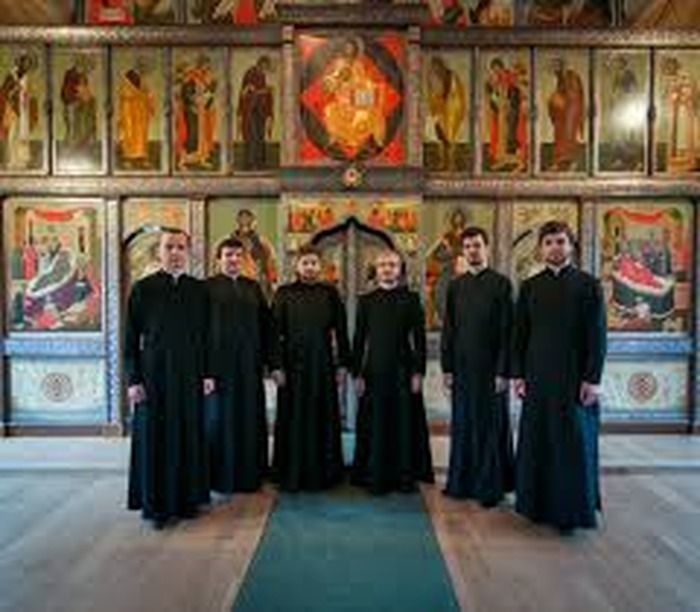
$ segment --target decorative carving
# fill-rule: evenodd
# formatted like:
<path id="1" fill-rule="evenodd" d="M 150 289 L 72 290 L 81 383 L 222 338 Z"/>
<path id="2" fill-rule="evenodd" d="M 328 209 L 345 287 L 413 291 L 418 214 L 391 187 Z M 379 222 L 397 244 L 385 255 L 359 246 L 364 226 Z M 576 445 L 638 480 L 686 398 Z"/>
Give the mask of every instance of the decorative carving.
<path id="1" fill-rule="evenodd" d="M 634 400 L 642 404 L 647 402 L 655 396 L 659 387 L 658 381 L 653 372 L 646 371 L 636 373 L 631 376 L 628 382 L 628 393 Z"/>
<path id="2" fill-rule="evenodd" d="M 67 401 L 73 396 L 74 392 L 73 385 L 70 377 L 66 373 L 50 372 L 45 376 L 41 382 L 41 390 L 44 397 L 49 401 L 53 403 L 63 403 Z"/>
<path id="3" fill-rule="evenodd" d="M 344 185 L 349 188 L 355 188 L 359 187 L 362 183 L 363 179 L 363 172 L 358 166 L 353 164 L 347 167 L 343 173 L 342 180 Z"/>
<path id="4" fill-rule="evenodd" d="M 326 25 L 330 23 L 337 25 L 375 25 L 380 23 L 386 26 L 398 26 L 415 25 L 425 22 L 429 14 L 427 5 L 421 3 L 411 4 L 398 4 L 391 2 L 385 3 L 373 3 L 370 8 L 365 3 L 349 4 L 317 4 L 313 5 L 278 3 L 277 10 L 280 21 L 284 23 L 302 23 L 306 25 Z"/>
<path id="5" fill-rule="evenodd" d="M 122 422 L 122 412 L 121 349 L 122 309 L 121 296 L 122 284 L 120 222 L 120 200 L 112 199 L 107 202 L 107 226 L 106 249 L 107 253 L 106 288 L 106 318 L 107 398 L 108 414 L 106 419 L 110 422 Z"/>

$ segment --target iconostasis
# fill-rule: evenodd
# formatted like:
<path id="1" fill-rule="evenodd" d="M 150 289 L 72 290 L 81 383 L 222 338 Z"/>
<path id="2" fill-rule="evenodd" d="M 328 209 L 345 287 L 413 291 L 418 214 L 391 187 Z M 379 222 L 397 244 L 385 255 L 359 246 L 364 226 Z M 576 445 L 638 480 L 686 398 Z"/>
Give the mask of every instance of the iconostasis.
<path id="1" fill-rule="evenodd" d="M 490 233 L 492 264 L 518 284 L 543 268 L 537 252 L 537 229 L 550 218 L 566 221 L 577 235 L 576 263 L 602 278 L 609 326 L 609 357 L 604 380 L 604 421 L 609 429 L 665 431 L 693 428 L 697 398 L 697 199 L 700 194 L 700 31 L 637 30 L 635 24 L 668 29 L 658 1 L 515 2 L 341 3 L 198 0 L 87 2 L 55 4 L 53 12 L 4 18 L 23 26 L 0 27 L 0 188 L 2 224 L 2 426 L 3 432 L 120 432 L 125 421 L 120 356 L 125 297 L 134 281 L 158 269 L 157 242 L 161 228 L 182 228 L 192 235 L 191 273 L 201 277 L 216 272 L 215 245 L 228 236 L 240 237 L 246 248 L 243 273 L 259 281 L 267 297 L 293 276 L 294 254 L 303 243 L 313 242 L 323 250 L 323 279 L 337 286 L 345 301 L 352 331 L 358 295 L 373 287 L 373 256 L 386 245 L 399 249 L 406 261 L 404 281 L 422 295 L 430 350 L 425 397 L 434 431 L 446 430 L 450 406 L 442 388 L 438 346 L 447 285 L 464 267 L 458 236 L 467 225 L 480 225 Z M 274 411 L 274 389 L 268 385 L 268 406 Z"/>

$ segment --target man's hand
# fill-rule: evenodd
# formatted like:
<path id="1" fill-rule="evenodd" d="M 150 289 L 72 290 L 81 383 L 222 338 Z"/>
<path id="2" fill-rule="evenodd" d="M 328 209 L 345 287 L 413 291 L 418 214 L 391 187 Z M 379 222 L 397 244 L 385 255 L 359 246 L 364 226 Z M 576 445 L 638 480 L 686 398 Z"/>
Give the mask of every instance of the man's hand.
<path id="1" fill-rule="evenodd" d="M 286 376 L 284 371 L 280 369 L 277 369 L 272 371 L 270 375 L 274 382 L 278 387 L 283 387 L 286 383 Z"/>
<path id="2" fill-rule="evenodd" d="M 344 382 L 347 376 L 347 369 L 343 367 L 341 367 L 336 370 L 336 384 L 341 386 Z"/>
<path id="3" fill-rule="evenodd" d="M 414 373 L 411 377 L 411 391 L 413 394 L 417 394 L 421 392 L 422 388 L 423 376 L 419 373 Z"/>
<path id="4" fill-rule="evenodd" d="M 494 384 L 495 392 L 498 394 L 505 392 L 508 388 L 508 379 L 504 377 L 500 376 L 496 376 Z"/>
<path id="5" fill-rule="evenodd" d="M 517 397 L 521 399 L 525 398 L 527 391 L 525 380 L 521 378 L 517 378 L 513 380 L 513 389 Z"/>
<path id="6" fill-rule="evenodd" d="M 357 377 L 355 380 L 355 388 L 358 399 L 364 396 L 366 389 L 366 384 L 365 379 L 361 377 Z"/>
<path id="7" fill-rule="evenodd" d="M 454 379 L 453 374 L 449 373 L 444 373 L 443 376 L 443 386 L 446 392 L 451 392 L 453 387 Z"/>
<path id="8" fill-rule="evenodd" d="M 593 383 L 583 382 L 580 389 L 579 399 L 584 406 L 590 406 L 598 402 L 600 397 L 601 393 L 599 385 L 591 384 Z"/>
<path id="9" fill-rule="evenodd" d="M 133 406 L 140 403 L 144 402 L 146 399 L 146 392 L 144 386 L 141 384 L 136 384 L 128 387 L 127 393 L 129 404 Z"/>
<path id="10" fill-rule="evenodd" d="M 216 390 L 216 386 L 215 379 L 211 378 L 205 378 L 203 381 L 203 391 L 205 396 L 211 395 Z"/>

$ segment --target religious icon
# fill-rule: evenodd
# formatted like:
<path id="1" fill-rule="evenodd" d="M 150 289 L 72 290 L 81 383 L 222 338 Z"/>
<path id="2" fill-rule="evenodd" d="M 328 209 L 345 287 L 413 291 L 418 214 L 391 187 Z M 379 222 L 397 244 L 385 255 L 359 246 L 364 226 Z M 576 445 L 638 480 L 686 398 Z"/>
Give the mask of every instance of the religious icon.
<path id="1" fill-rule="evenodd" d="M 321 239 L 324 250 L 323 276 L 336 283 L 342 294 L 371 288 L 373 280 L 372 271 L 372 257 L 360 249 L 375 249 L 380 244 L 391 244 L 402 253 L 406 262 L 406 278 L 409 285 L 419 287 L 420 281 L 418 203 L 416 199 L 408 197 L 390 199 L 371 197 L 351 198 L 340 196 L 290 198 L 285 206 L 287 218 L 285 237 L 285 249 L 288 254 L 286 264 L 292 264 L 294 254 L 301 245 Z M 354 280 L 356 286 L 348 289 L 345 285 L 348 268 L 356 269 Z M 291 270 L 287 269 L 287 277 L 292 278 Z M 348 238 L 351 226 L 353 238 Z M 355 241 L 352 249 L 348 241 Z M 376 240 L 367 237 L 372 235 Z"/>
<path id="2" fill-rule="evenodd" d="M 430 17 L 427 25 L 474 26 L 506 27 L 514 25 L 514 0 L 426 0 L 430 11 Z"/>
<path id="3" fill-rule="evenodd" d="M 105 56 L 103 50 L 82 50 L 56 49 L 54 55 L 54 74 L 58 77 L 54 81 L 54 114 L 54 148 L 56 159 L 56 168 L 59 173 L 102 173 L 105 168 L 104 144 L 106 127 L 105 122 Z"/>
<path id="4" fill-rule="evenodd" d="M 273 21 L 277 18 L 276 5 L 276 0 L 187 0 L 188 10 L 187 18 L 189 23 L 209 23 L 251 25 L 261 22 Z"/>
<path id="5" fill-rule="evenodd" d="M 7 204 L 7 215 L 5 219 L 6 253 L 8 288 L 8 326 L 11 331 L 100 331 L 102 317 L 102 271 L 104 218 L 102 204 L 94 201 L 40 201 L 20 199 L 10 199 Z"/>
<path id="6" fill-rule="evenodd" d="M 210 270 L 216 265 L 215 255 L 218 244 L 226 238 L 236 238 L 244 244 L 244 253 L 241 274 L 258 282 L 267 298 L 271 300 L 274 289 L 279 281 L 279 270 L 275 246 L 277 239 L 277 217 L 279 208 L 276 200 L 247 201 L 222 199 L 212 201 L 208 207 L 209 250 Z"/>
<path id="7" fill-rule="evenodd" d="M 135 24 L 162 24 L 175 23 L 177 16 L 177 0 L 133 0 L 133 5 L 132 9 Z"/>
<path id="8" fill-rule="evenodd" d="M 162 171 L 165 163 L 163 104 L 165 85 L 163 75 L 163 55 L 162 51 L 143 48 L 139 49 L 118 49 L 113 50 L 113 97 L 115 110 L 114 117 L 115 173 L 152 173 Z"/>
<path id="9" fill-rule="evenodd" d="M 78 22 L 77 4 L 75 0 L 42 0 L 35 2 L 13 2 L 7 1 L 0 3 L 3 10 L 0 19 L 3 26 L 40 26 L 71 25 Z"/>
<path id="10" fill-rule="evenodd" d="M 537 52 L 538 137 L 539 141 L 539 169 L 544 172 L 561 173 L 583 173 L 587 170 L 588 82 L 588 54 L 584 51 L 558 50 L 543 50 Z"/>
<path id="11" fill-rule="evenodd" d="M 46 159 L 46 118 L 44 110 L 46 93 L 44 80 L 45 66 L 43 51 L 40 47 L 26 47 L 0 47 L 0 173 L 36 173 L 44 170 Z"/>
<path id="12" fill-rule="evenodd" d="M 424 143 L 424 152 L 425 164 L 428 169 L 451 172 L 467 170 L 471 168 L 471 148 L 469 125 L 471 54 L 462 52 L 452 53 L 441 52 L 432 54 L 427 58 L 424 80 L 424 94 L 427 104 Z"/>
<path id="13" fill-rule="evenodd" d="M 605 172 L 643 173 L 645 169 L 645 151 L 649 102 L 649 57 L 647 51 L 628 51 L 606 50 L 597 52 L 596 69 L 596 91 L 599 111 L 597 128 L 599 145 L 598 156 L 598 170 Z"/>
<path id="14" fill-rule="evenodd" d="M 538 233 L 541 226 L 548 221 L 555 220 L 567 223 L 576 236 L 578 235 L 579 217 L 579 212 L 577 204 L 566 202 L 519 202 L 514 205 L 513 214 L 511 245 L 511 277 L 515 283 L 519 283 L 543 270 L 544 266 L 541 258 L 538 240 Z"/>
<path id="15" fill-rule="evenodd" d="M 123 214 L 124 218 L 122 240 L 126 254 L 125 269 L 125 287 L 129 287 L 138 280 L 156 272 L 161 269 L 158 250 L 161 231 L 165 228 L 178 229 L 190 233 L 189 203 L 184 200 L 129 199 L 124 203 Z"/>
<path id="16" fill-rule="evenodd" d="M 174 170 L 178 173 L 216 173 L 224 170 L 224 149 L 222 142 L 224 79 L 222 50 L 176 48 L 173 55 L 173 112 Z"/>
<path id="17" fill-rule="evenodd" d="M 601 276 L 606 296 L 609 329 L 624 331 L 688 331 L 692 289 L 692 239 L 693 216 L 691 203 L 680 202 L 659 204 L 615 203 L 601 208 L 599 212 L 600 256 Z"/>
<path id="18" fill-rule="evenodd" d="M 656 171 L 678 174 L 700 171 L 700 51 L 673 51 L 659 51 L 656 75 L 656 106 L 657 110 L 656 131 Z"/>
<path id="19" fill-rule="evenodd" d="M 608 0 L 525 0 L 527 25 L 567 27 L 609 27 L 612 23 L 612 2 Z"/>
<path id="20" fill-rule="evenodd" d="M 495 207 L 487 204 L 469 204 L 450 202 L 428 202 L 423 208 L 421 236 L 426 240 L 425 269 L 425 298 L 426 324 L 429 329 L 437 329 L 441 327 L 446 303 L 447 289 L 451 280 L 467 270 L 463 253 L 461 235 L 466 227 L 475 225 L 483 228 L 493 240 L 493 232 L 495 225 Z"/>
<path id="21" fill-rule="evenodd" d="M 231 66 L 235 121 L 234 136 L 234 168 L 242 170 L 263 170 L 277 167 L 279 163 L 279 144 L 280 136 L 279 81 L 278 74 L 279 58 L 274 54 L 267 51 L 235 49 L 232 54 Z"/>
<path id="22" fill-rule="evenodd" d="M 626 28 L 645 29 L 697 29 L 700 25 L 700 5 L 695 1 L 685 2 L 681 0 L 621 0 L 620 13 L 621 11 L 621 25 Z"/>
<path id="23" fill-rule="evenodd" d="M 85 5 L 85 23 L 89 24 L 104 25 L 120 25 L 133 23 L 133 14 L 131 8 L 131 0 L 86 0 Z"/>
<path id="24" fill-rule="evenodd" d="M 482 57 L 482 128 L 483 158 L 482 164 L 484 172 L 515 174 L 527 172 L 529 161 L 529 126 L 528 121 L 529 91 L 529 61 L 527 51 L 500 52 L 485 52 Z"/>
<path id="25" fill-rule="evenodd" d="M 176 9 L 175 4 L 177 0 L 85 0 L 85 23 L 89 24 L 104 25 L 162 24 L 173 23 L 176 18 Z"/>
<path id="26" fill-rule="evenodd" d="M 301 163 L 315 163 L 329 159 L 339 161 L 369 161 L 393 165 L 401 163 L 405 156 L 403 137 L 403 90 L 404 84 L 402 68 L 405 52 L 405 42 L 402 35 L 392 32 L 379 35 L 348 35 L 338 38 L 304 35 L 298 38 L 298 49 L 302 59 L 300 106 L 301 122 L 304 133 L 301 139 L 299 151 Z"/>

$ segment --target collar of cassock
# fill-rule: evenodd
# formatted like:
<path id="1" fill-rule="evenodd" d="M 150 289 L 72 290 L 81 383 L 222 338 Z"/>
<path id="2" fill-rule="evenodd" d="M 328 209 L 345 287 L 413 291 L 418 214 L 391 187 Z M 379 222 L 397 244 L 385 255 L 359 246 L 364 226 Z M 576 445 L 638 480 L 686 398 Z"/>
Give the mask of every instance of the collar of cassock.
<path id="1" fill-rule="evenodd" d="M 477 267 L 468 266 L 466 272 L 469 274 L 473 276 L 478 276 L 484 272 L 488 269 L 488 265 L 485 265 Z"/>
<path id="2" fill-rule="evenodd" d="M 181 271 L 173 273 L 167 271 L 163 269 L 163 270 L 160 271 L 165 275 L 169 277 L 169 279 L 174 283 L 172 284 L 177 284 L 180 278 L 185 275 L 185 271 Z"/>
<path id="3" fill-rule="evenodd" d="M 383 290 L 386 291 L 390 291 L 395 289 L 399 287 L 399 283 L 397 282 L 396 284 L 386 285 L 387 284 L 378 283 L 378 287 Z"/>
<path id="4" fill-rule="evenodd" d="M 568 262 L 561 266 L 554 266 L 547 264 L 546 267 L 549 272 L 554 276 L 558 278 L 559 277 L 568 272 L 572 267 L 572 263 Z"/>

